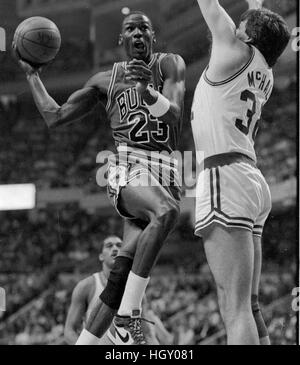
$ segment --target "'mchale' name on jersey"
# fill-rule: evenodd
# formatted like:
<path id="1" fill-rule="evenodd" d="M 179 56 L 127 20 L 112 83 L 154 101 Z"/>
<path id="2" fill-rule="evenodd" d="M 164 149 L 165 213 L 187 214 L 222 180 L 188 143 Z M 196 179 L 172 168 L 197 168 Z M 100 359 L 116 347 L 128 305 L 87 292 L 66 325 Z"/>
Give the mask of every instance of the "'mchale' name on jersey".
<path id="1" fill-rule="evenodd" d="M 255 88 L 260 90 L 264 93 L 266 100 L 268 100 L 272 91 L 273 85 L 273 81 L 272 77 L 268 74 L 262 71 L 257 70 L 257 71 L 248 72 L 247 79 L 248 77 L 248 83 L 250 88 L 254 87 Z"/>
<path id="2" fill-rule="evenodd" d="M 192 109 L 192 127 L 197 152 L 205 152 L 198 154 L 199 164 L 205 158 L 215 155 L 232 152 L 238 152 L 246 155 L 256 162 L 256 154 L 254 148 L 254 142 L 259 126 L 259 121 L 261 116 L 262 108 L 268 100 L 272 91 L 274 82 L 272 69 L 268 67 L 265 59 L 258 49 L 251 45 L 251 57 L 241 70 L 231 77 L 226 80 L 219 82 L 213 82 L 206 76 L 207 68 L 203 73 L 196 88 L 194 98 Z"/>

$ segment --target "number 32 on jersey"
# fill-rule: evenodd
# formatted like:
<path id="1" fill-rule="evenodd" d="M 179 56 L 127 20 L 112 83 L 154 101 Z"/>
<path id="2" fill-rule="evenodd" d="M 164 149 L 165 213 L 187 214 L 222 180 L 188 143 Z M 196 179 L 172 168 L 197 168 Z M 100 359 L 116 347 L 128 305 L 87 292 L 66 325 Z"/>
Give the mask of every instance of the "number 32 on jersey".
<path id="1" fill-rule="evenodd" d="M 252 124 L 253 126 L 252 135 L 252 139 L 254 142 L 258 129 L 259 116 L 258 118 L 257 115 L 257 104 L 255 94 L 253 93 L 249 90 L 244 90 L 241 94 L 241 100 L 247 103 L 250 101 L 252 102 L 252 108 L 247 110 L 247 120 L 245 125 L 244 123 L 246 122 L 241 119 L 236 119 L 235 125 L 241 132 L 247 136 L 250 134 L 251 126 Z"/>

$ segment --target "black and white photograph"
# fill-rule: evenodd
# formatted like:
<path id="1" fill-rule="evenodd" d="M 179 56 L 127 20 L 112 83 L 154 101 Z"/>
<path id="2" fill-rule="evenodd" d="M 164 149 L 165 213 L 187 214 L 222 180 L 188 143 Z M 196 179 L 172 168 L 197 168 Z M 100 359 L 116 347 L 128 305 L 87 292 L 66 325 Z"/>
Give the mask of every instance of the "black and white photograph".
<path id="1" fill-rule="evenodd" d="M 32 345 L 101 345 L 105 360 L 195 360 L 198 345 L 299 345 L 299 57 L 300 43 L 299 2 L 295 0 L 0 0 L 0 349 Z"/>

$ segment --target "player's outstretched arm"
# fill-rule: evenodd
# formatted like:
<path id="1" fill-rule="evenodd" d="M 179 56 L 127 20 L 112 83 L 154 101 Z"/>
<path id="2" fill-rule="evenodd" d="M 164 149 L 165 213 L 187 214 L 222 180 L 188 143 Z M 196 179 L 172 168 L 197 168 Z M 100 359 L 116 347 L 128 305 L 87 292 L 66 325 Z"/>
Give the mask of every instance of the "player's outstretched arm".
<path id="1" fill-rule="evenodd" d="M 92 87 L 84 88 L 74 92 L 62 106 L 58 105 L 54 99 L 50 96 L 39 77 L 38 73 L 33 73 L 26 76 L 36 105 L 49 128 L 53 128 L 73 122 L 80 119 L 89 113 L 98 103 L 100 99 L 99 90 Z"/>
<path id="2" fill-rule="evenodd" d="M 161 62 L 161 69 L 164 79 L 164 84 L 162 94 L 148 86 L 151 80 L 151 71 L 143 61 L 133 59 L 127 67 L 128 71 L 127 77 L 136 82 L 137 91 L 140 94 L 147 105 L 149 110 L 152 115 L 167 123 L 177 123 L 181 117 L 184 100 L 185 90 L 185 74 L 186 68 L 185 63 L 181 56 L 172 54 L 168 54 Z"/>
<path id="3" fill-rule="evenodd" d="M 20 66 L 25 73 L 36 105 L 40 113 L 44 119 L 48 127 L 52 128 L 72 122 L 82 118 L 91 111 L 104 96 L 96 85 L 92 83 L 82 89 L 77 91 L 70 96 L 66 103 L 61 106 L 57 104 L 55 100 L 49 95 L 39 76 L 40 69 L 34 69 L 32 66 L 20 59 L 18 53 L 14 44 L 12 46 L 14 54 Z"/>
<path id="4" fill-rule="evenodd" d="M 87 295 L 88 297 L 87 288 L 85 284 L 86 279 L 77 284 L 73 291 L 72 295 L 71 304 L 68 312 L 64 330 L 64 337 L 66 342 L 70 345 L 74 345 L 78 339 L 79 333 L 81 329 L 82 323 L 87 307 Z"/>
<path id="5" fill-rule="evenodd" d="M 230 43 L 236 40 L 236 26 L 231 18 L 225 10 L 220 4 L 218 0 L 197 0 L 201 11 L 204 18 L 212 34 L 213 41 Z"/>

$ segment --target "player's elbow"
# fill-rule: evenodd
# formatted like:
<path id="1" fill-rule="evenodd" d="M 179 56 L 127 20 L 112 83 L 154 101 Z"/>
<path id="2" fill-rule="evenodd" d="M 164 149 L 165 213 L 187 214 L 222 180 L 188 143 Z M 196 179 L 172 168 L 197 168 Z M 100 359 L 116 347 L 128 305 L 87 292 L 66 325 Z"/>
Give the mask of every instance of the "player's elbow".
<path id="1" fill-rule="evenodd" d="M 53 129 L 62 123 L 61 107 L 57 109 L 50 108 L 46 107 L 45 106 L 41 113 L 44 120 L 46 124 L 49 129 Z"/>
<path id="2" fill-rule="evenodd" d="M 64 112 L 64 110 L 61 106 L 60 108 L 54 111 L 47 111 L 43 113 L 43 116 L 47 126 L 50 130 L 52 130 L 60 126 L 65 125 L 74 121 L 76 120 L 70 116 L 72 115 L 68 115 L 69 113 Z"/>

